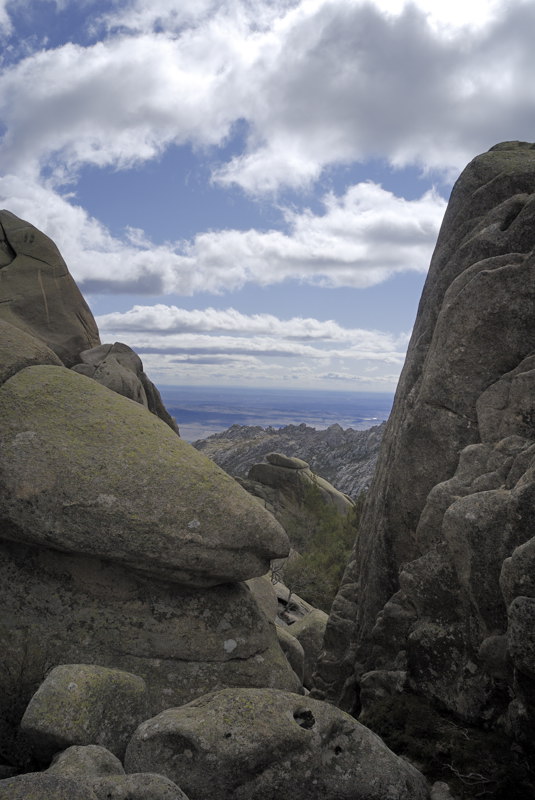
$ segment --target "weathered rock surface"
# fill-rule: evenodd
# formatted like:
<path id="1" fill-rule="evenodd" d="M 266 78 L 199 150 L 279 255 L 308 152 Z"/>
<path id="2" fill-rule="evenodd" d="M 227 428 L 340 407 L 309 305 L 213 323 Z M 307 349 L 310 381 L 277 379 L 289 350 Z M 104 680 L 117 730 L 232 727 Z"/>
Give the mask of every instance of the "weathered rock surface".
<path id="1" fill-rule="evenodd" d="M 254 464 L 249 471 L 247 479 L 236 479 L 252 496 L 257 498 L 266 509 L 272 513 L 287 533 L 292 547 L 299 551 L 305 552 L 318 522 L 317 503 L 322 504 L 345 517 L 353 510 L 355 504 L 349 497 L 340 492 L 327 481 L 312 472 L 306 462 L 296 457 L 289 457 L 279 453 L 267 453 L 266 458 L 267 463 Z"/>
<path id="2" fill-rule="evenodd" d="M 90 787 L 76 779 L 41 773 L 28 773 L 0 781 L 0 800 L 99 800 Z"/>
<path id="3" fill-rule="evenodd" d="M 144 408 L 78 374 L 60 367 L 44 366 L 24 369 L 0 387 L 0 413 L 2 421 L 0 436 L 0 475 L 2 538 L 112 559 L 147 574 L 199 586 L 245 579 L 266 573 L 271 559 L 288 554 L 287 538 L 274 519 L 223 471 L 183 441 Z"/>
<path id="4" fill-rule="evenodd" d="M 328 619 L 328 615 L 319 609 L 313 609 L 310 613 L 306 615 L 301 619 L 288 626 L 287 630 L 302 646 L 304 653 L 304 670 L 303 685 L 310 689 L 312 686 L 312 676 L 316 663 L 321 651 L 325 630 Z"/>
<path id="5" fill-rule="evenodd" d="M 288 457 L 297 457 L 309 465 L 311 470 L 329 482 L 341 492 L 354 499 L 369 486 L 374 472 L 380 445 L 385 427 L 385 422 L 366 430 L 344 429 L 336 423 L 325 430 L 317 430 L 304 424 L 288 425 L 279 429 L 234 425 L 227 430 L 194 443 L 195 447 L 213 460 L 230 474 L 245 479 L 251 467 L 260 462 L 271 452 L 283 453 Z"/>
<path id="6" fill-rule="evenodd" d="M 229 800 L 274 800 L 282 797 L 303 800 L 423 800 L 428 797 L 426 781 L 414 768 L 388 750 L 381 740 L 350 716 L 327 704 L 292 694 L 270 690 L 235 689 L 211 694 L 180 708 L 170 709 L 140 725 L 128 746 L 125 762 L 126 772 L 155 771 L 180 785 L 191 800 Z"/>
<path id="7" fill-rule="evenodd" d="M 201 590 L 161 581 L 105 560 L 0 541 L 0 646 L 4 655 L 0 677 L 2 689 L 0 705 L 15 693 L 27 703 L 42 681 L 48 668 L 55 664 L 94 664 L 127 671 L 143 678 L 147 683 L 151 715 L 169 706 L 182 704 L 207 692 L 229 686 L 269 686 L 299 692 L 299 683 L 279 646 L 273 624 L 269 622 L 245 584 L 229 584 Z M 24 682 L 20 685 L 17 677 L 24 672 Z"/>
<path id="8" fill-rule="evenodd" d="M 30 701 L 21 722 L 21 729 L 32 744 L 34 754 L 44 763 L 56 753 L 74 745 L 101 745 L 118 757 L 122 757 L 132 733 L 147 716 L 149 708 L 146 683 L 137 676 L 120 670 L 91 665 L 60 665 L 51 671 Z"/>
<path id="9" fill-rule="evenodd" d="M 143 365 L 141 359 L 129 346 L 119 342 L 112 344 L 104 344 L 84 351 L 79 354 L 80 363 L 75 364 L 72 369 L 77 372 L 93 379 L 112 390 L 141 404 L 161 419 L 178 434 L 179 430 L 175 420 L 167 411 L 163 403 L 159 391 L 150 380 L 143 370 Z"/>
<path id="10" fill-rule="evenodd" d="M 359 537 L 330 618 L 317 677 L 318 696 L 325 696 L 354 711 L 359 709 L 359 684 L 366 688 L 366 703 L 373 702 L 374 685 L 383 695 L 388 684 L 394 696 L 403 687 L 436 700 L 465 721 L 488 727 L 501 725 L 529 748 L 534 733 L 534 626 L 530 546 L 535 495 L 535 145 L 505 143 L 476 158 L 463 172 L 453 191 L 434 254 L 391 417 L 384 438 L 375 478 L 362 516 Z"/>
<path id="11" fill-rule="evenodd" d="M 81 294 L 55 244 L 44 234 L 29 223 L 20 219 L 10 212 L 2 209 L 0 216 L 0 318 L 43 342 L 56 353 L 65 365 L 70 366 L 75 363 L 80 352 L 100 344 L 97 326 L 91 312 Z"/>
<path id="12" fill-rule="evenodd" d="M 142 773 L 126 775 L 120 761 L 103 747 L 92 745 L 86 746 L 72 746 L 58 755 L 47 770 L 46 774 L 75 780 L 91 789 L 98 800 L 188 800 L 187 796 L 173 782 L 161 775 Z"/>
<path id="13" fill-rule="evenodd" d="M 0 320 L 0 385 L 19 371 L 28 366 L 47 364 L 61 366 L 62 363 L 58 356 L 41 341 L 22 330 L 1 319 Z"/>

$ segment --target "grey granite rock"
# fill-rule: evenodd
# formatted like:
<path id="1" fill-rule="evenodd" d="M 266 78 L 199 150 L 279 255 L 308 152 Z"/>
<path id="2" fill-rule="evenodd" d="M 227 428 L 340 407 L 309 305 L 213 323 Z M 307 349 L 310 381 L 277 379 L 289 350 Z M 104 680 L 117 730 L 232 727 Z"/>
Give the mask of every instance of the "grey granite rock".
<path id="1" fill-rule="evenodd" d="M 52 669 L 29 703 L 21 722 L 21 729 L 32 744 L 34 754 L 43 762 L 50 758 L 56 753 L 74 745 L 100 745 L 122 759 L 129 739 L 133 732 L 148 715 L 149 707 L 147 688 L 142 678 L 124 671 L 88 664 L 63 664 Z"/>
<path id="2" fill-rule="evenodd" d="M 70 370 L 54 366 L 28 367 L 0 386 L 0 411 L 2 422 L 0 433 L 0 488 L 3 498 L 0 514 L 3 524 L 0 536 L 17 541 L 107 558 L 144 572 L 180 583 L 204 586 L 253 577 L 267 572 L 271 559 L 288 554 L 287 537 L 274 519 L 223 471 L 182 440 L 143 407 Z"/>
<path id="3" fill-rule="evenodd" d="M 506 711 L 509 698 L 498 678 L 486 671 L 491 643 L 502 642 L 508 626 L 507 608 L 498 586 L 502 563 L 532 535 L 534 440 L 533 371 L 535 347 L 535 146 L 524 143 L 504 143 L 470 162 L 454 187 L 434 253 L 391 416 L 382 445 L 376 473 L 361 520 L 359 536 L 327 628 L 324 654 L 316 676 L 317 696 L 326 697 L 353 711 L 359 708 L 359 676 L 378 669 L 406 671 L 410 690 L 434 697 L 457 714 L 476 723 L 497 721 Z M 485 662 L 477 655 L 486 640 Z"/>
<path id="4" fill-rule="evenodd" d="M 292 798 L 296 800 L 388 800 L 425 800 L 428 796 L 427 783 L 415 768 L 393 754 L 374 734 L 351 717 L 330 705 L 293 694 L 266 689 L 234 689 L 211 694 L 180 708 L 170 709 L 140 725 L 129 744 L 125 760 L 126 772 L 155 771 L 166 776 L 182 787 L 191 800 L 229 800 L 265 800 L 269 798 Z"/>
<path id="5" fill-rule="evenodd" d="M 56 353 L 67 367 L 75 363 L 80 352 L 100 344 L 97 326 L 90 310 L 82 296 L 55 244 L 44 234 L 32 225 L 4 209 L 0 213 L 0 318 L 40 340 Z"/>

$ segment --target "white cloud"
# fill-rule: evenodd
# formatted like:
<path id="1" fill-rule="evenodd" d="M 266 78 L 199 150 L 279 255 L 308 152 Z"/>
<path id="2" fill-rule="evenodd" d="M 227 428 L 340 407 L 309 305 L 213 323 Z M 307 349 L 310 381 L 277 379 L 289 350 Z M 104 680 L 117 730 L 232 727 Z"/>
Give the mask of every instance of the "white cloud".
<path id="1" fill-rule="evenodd" d="M 251 193 L 274 191 L 285 185 L 301 187 L 315 180 L 326 165 L 383 157 L 395 164 L 416 164 L 423 167 L 457 171 L 471 156 L 502 139 L 532 137 L 535 115 L 530 77 L 535 69 L 535 50 L 532 45 L 535 6 L 526 0 L 492 3 L 475 26 L 476 13 L 466 12 L 472 5 L 419 2 L 415 5 L 354 0 L 304 0 L 291 2 L 251 0 L 187 2 L 142 0 L 118 7 L 108 39 L 87 47 L 72 44 L 31 55 L 0 76 L 0 114 L 7 128 L 0 162 L 6 169 L 37 170 L 53 158 L 57 180 L 68 180 L 82 163 L 125 167 L 152 158 L 171 143 L 191 142 L 198 147 L 223 144 L 236 120 L 245 120 L 250 129 L 246 148 L 217 170 L 214 178 L 222 183 L 236 183 Z M 6 18 L 6 5 L 0 5 L 0 21 Z"/>
<path id="2" fill-rule="evenodd" d="M 324 214 L 286 212 L 288 232 L 223 230 L 201 233 L 193 241 L 151 246 L 142 231 L 131 229 L 123 239 L 114 238 L 105 227 L 69 199 L 27 177 L 6 176 L 0 179 L 0 202 L 15 214 L 29 220 L 56 242 L 75 278 L 85 292 L 135 292 L 143 294 L 177 293 L 189 296 L 200 291 L 218 293 L 240 288 L 250 282 L 265 286 L 292 280 L 328 287 L 363 287 L 377 284 L 399 271 L 426 271 L 446 204 L 439 195 L 429 191 L 418 200 L 406 201 L 370 182 L 353 186 L 341 197 L 329 194 L 324 197 Z"/>
<path id="3" fill-rule="evenodd" d="M 135 306 L 130 311 L 99 316 L 97 320 L 103 341 L 124 340 L 139 353 L 154 376 L 165 382 L 172 376 L 174 383 L 192 379 L 191 366 L 206 372 L 196 372 L 196 381 L 210 370 L 220 367 L 225 369 L 224 383 L 270 380 L 275 383 L 299 377 L 300 381 L 330 384 L 343 381 L 355 385 L 394 388 L 402 365 L 408 340 L 408 334 L 395 335 L 382 331 L 344 328 L 335 322 L 299 317 L 284 320 L 270 314 L 247 315 L 232 309 L 217 310 L 213 308 L 190 311 L 172 306 L 158 305 L 152 306 Z"/>
<path id="4" fill-rule="evenodd" d="M 206 334 L 217 335 L 217 339 L 212 336 L 211 342 L 222 342 L 220 334 L 230 332 L 249 337 L 269 336 L 290 342 L 297 340 L 306 342 L 345 343 L 354 348 L 370 352 L 389 353 L 402 346 L 401 356 L 407 343 L 406 333 L 397 338 L 389 333 L 360 329 L 347 329 L 332 320 L 322 321 L 312 318 L 296 317 L 284 320 L 270 314 L 243 314 L 232 308 L 220 310 L 212 308 L 191 310 L 160 304 L 149 306 L 135 306 L 127 312 L 115 312 L 98 316 L 97 321 L 101 332 L 113 332 L 116 336 L 125 333 L 129 335 L 143 333 L 157 337 L 162 341 L 184 341 L 184 334 Z"/>

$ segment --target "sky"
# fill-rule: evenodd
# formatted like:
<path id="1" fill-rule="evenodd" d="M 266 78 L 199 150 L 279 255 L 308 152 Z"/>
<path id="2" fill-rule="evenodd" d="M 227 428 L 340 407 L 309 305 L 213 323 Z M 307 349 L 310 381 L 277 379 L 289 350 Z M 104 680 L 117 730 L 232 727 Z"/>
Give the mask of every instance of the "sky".
<path id="1" fill-rule="evenodd" d="M 531 0 L 366 0 L 0 0 L 0 206 L 35 224 L 55 241 L 98 321 L 102 342 L 124 341 L 140 353 L 149 376 L 159 385 L 268 386 L 360 391 L 393 391 L 400 373 L 428 266 L 452 185 L 471 158 L 504 140 L 535 139 L 535 3 Z"/>

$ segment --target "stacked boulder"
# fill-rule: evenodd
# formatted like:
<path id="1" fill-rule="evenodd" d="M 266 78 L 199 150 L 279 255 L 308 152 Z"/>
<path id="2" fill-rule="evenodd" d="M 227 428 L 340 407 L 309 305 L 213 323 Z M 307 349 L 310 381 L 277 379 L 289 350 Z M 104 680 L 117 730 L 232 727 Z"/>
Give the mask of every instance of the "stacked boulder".
<path id="1" fill-rule="evenodd" d="M 535 145 L 508 141 L 473 159 L 455 185 L 436 247 L 392 413 L 383 442 L 375 478 L 363 512 L 358 540 L 330 617 L 316 680 L 316 697 L 327 698 L 354 713 L 372 713 L 374 705 L 407 693 L 428 698 L 458 721 L 503 732 L 530 756 L 535 728 L 535 589 L 534 584 L 535 428 Z"/>

